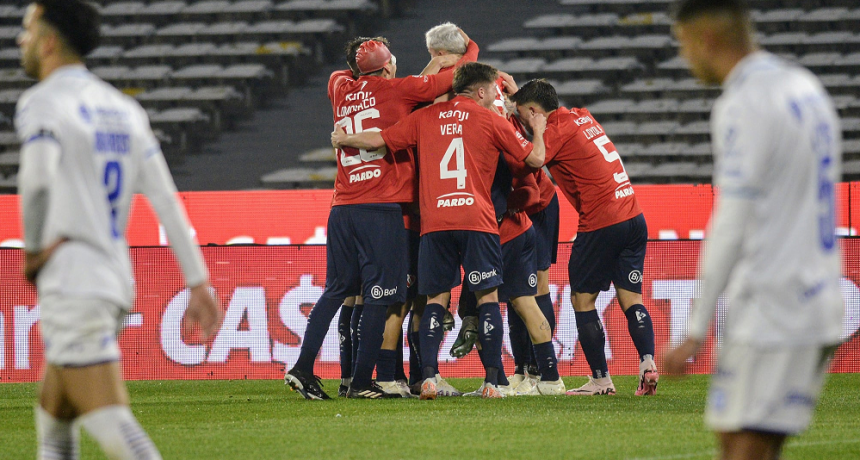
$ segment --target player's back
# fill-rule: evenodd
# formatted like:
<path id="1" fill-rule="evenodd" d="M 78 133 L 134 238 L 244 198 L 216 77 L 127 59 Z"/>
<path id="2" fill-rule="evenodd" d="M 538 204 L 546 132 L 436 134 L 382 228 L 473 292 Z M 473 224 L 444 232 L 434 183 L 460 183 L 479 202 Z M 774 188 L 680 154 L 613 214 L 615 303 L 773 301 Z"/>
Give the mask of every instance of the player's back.
<path id="1" fill-rule="evenodd" d="M 519 147 L 520 152 L 513 152 L 519 161 L 525 158 L 531 150 L 530 143 L 513 131 L 501 117 L 466 97 L 458 96 L 451 100 L 420 110 L 418 153 L 420 167 L 419 180 L 420 188 L 419 197 L 422 219 L 422 234 L 435 231 L 452 230 L 472 230 L 498 234 L 498 227 L 491 195 L 491 189 L 500 156 L 500 151 Z M 503 127 L 509 130 L 501 133 Z M 506 134 L 510 139 L 503 139 Z"/>
<path id="2" fill-rule="evenodd" d="M 95 295 L 126 304 L 131 300 L 131 276 L 127 245 L 124 236 L 131 200 L 138 184 L 141 162 L 147 153 L 160 153 L 159 146 L 151 134 L 145 112 L 137 103 L 96 77 L 81 66 L 69 66 L 58 70 L 48 78 L 25 93 L 19 101 L 16 123 L 22 142 L 48 136 L 60 144 L 61 152 L 57 175 L 51 187 L 42 244 L 48 244 L 62 237 L 71 240 L 61 246 L 41 273 L 39 283 L 40 293 L 61 292 L 65 294 Z"/>
<path id="3" fill-rule="evenodd" d="M 579 213 L 579 232 L 587 232 L 597 230 L 627 220 L 640 214 L 641 210 L 635 197 L 632 186 L 617 151 L 602 127 L 586 109 L 560 107 L 548 117 L 545 138 L 547 153 L 547 166 L 564 194 Z"/>
<path id="4" fill-rule="evenodd" d="M 754 201 L 752 215 L 745 225 L 740 262 L 733 272 L 728 291 L 732 303 L 756 306 L 738 311 L 730 330 L 734 339 L 759 341 L 787 339 L 793 341 L 837 341 L 841 327 L 842 307 L 839 284 L 840 274 L 839 246 L 835 236 L 836 213 L 834 184 L 841 178 L 841 130 L 833 104 L 819 80 L 808 71 L 767 53 L 755 53 L 740 64 L 726 82 L 726 89 L 713 108 L 715 164 L 715 182 L 722 196 L 740 196 Z"/>
<path id="5" fill-rule="evenodd" d="M 410 114 L 416 105 L 421 102 L 431 101 L 441 92 L 450 88 L 450 79 L 440 79 L 435 76 L 386 79 L 379 76 L 363 76 L 354 80 L 348 72 L 334 72 L 329 83 L 329 94 L 332 104 L 335 126 L 351 134 L 366 131 L 379 131 L 393 125 Z M 384 148 L 377 151 L 369 151 L 347 147 L 336 151 L 338 166 L 333 205 L 369 203 L 407 203 L 415 200 L 415 167 L 410 154 L 405 151 L 388 152 Z"/>

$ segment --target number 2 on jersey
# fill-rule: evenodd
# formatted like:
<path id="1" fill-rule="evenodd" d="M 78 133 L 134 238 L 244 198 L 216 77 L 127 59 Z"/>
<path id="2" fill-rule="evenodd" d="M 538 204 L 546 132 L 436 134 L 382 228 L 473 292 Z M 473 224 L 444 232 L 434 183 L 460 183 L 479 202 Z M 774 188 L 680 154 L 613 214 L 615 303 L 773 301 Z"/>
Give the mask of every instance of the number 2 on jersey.
<path id="1" fill-rule="evenodd" d="M 378 128 L 363 128 L 363 121 L 367 119 L 372 119 L 379 118 L 380 114 L 378 110 L 374 108 L 370 108 L 357 113 L 352 117 L 346 117 L 338 121 L 335 125 L 335 129 L 343 128 L 347 134 L 355 134 L 367 131 L 382 131 Z M 343 149 L 338 149 L 337 154 L 342 165 L 345 166 L 351 166 L 376 160 L 385 156 L 386 150 L 382 149 L 372 152 L 362 149 L 359 150 L 359 155 L 348 156 Z"/>
<path id="2" fill-rule="evenodd" d="M 107 197 L 109 202 L 111 215 L 111 230 L 114 238 L 120 238 L 117 226 L 117 215 L 118 211 L 116 203 L 121 194 L 122 184 L 122 171 L 121 164 L 117 161 L 108 161 L 105 166 L 103 183 L 108 192 Z"/>
<path id="3" fill-rule="evenodd" d="M 465 189 L 466 183 L 467 172 L 465 168 L 464 149 L 463 138 L 454 138 L 449 145 L 440 163 L 440 179 L 457 179 L 457 189 Z M 452 157 L 455 157 L 455 169 L 451 170 L 449 168 Z"/>
<path id="4" fill-rule="evenodd" d="M 605 160 L 608 162 L 619 161 L 622 168 L 622 172 L 613 174 L 614 179 L 617 183 L 621 184 L 629 181 L 629 177 L 624 168 L 623 163 L 621 163 L 620 155 L 614 150 L 610 152 L 605 146 L 611 142 L 606 134 L 600 137 L 595 139 L 594 142 L 603 155 Z"/>

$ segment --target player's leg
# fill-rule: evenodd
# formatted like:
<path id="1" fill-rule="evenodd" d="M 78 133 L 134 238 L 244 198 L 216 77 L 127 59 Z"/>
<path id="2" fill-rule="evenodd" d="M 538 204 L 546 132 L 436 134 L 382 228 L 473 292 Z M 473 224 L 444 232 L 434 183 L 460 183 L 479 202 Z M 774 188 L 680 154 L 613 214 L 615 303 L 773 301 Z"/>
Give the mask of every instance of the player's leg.
<path id="1" fill-rule="evenodd" d="M 436 378 L 438 371 L 438 353 L 444 334 L 442 324 L 446 309 L 450 301 L 450 290 L 460 283 L 459 274 L 460 260 L 459 249 L 452 231 L 429 232 L 421 237 L 419 252 L 418 281 L 419 295 L 427 295 L 427 301 L 421 316 L 419 328 L 420 358 L 422 369 L 421 399 L 435 399 L 437 395 Z"/>
<path id="2" fill-rule="evenodd" d="M 462 287 L 475 293 L 478 306 L 478 327 L 481 350 L 480 356 L 485 370 L 485 376 L 483 394 L 483 398 L 496 398 L 504 396 L 498 388 L 502 368 L 501 353 L 503 345 L 503 325 L 499 303 L 498 288 L 503 282 L 503 268 L 501 249 L 498 235 L 472 231 L 460 231 L 458 235 L 462 256 L 462 264 L 468 282 Z"/>
<path id="3" fill-rule="evenodd" d="M 720 446 L 722 460 L 778 460 L 782 447 L 786 438 L 785 434 L 748 431 L 742 431 L 738 432 L 728 432 L 716 433 Z"/>
<path id="4" fill-rule="evenodd" d="M 461 328 L 455 341 L 449 353 L 453 357 L 462 358 L 471 352 L 478 340 L 478 313 L 477 300 L 474 293 L 465 288 L 461 290 L 457 312 L 461 320 Z M 463 286 L 466 286 L 465 275 Z"/>
<path id="5" fill-rule="evenodd" d="M 647 242 L 647 228 L 643 214 L 615 226 L 625 233 L 624 237 L 617 240 L 626 242 L 617 259 L 616 273 L 613 279 L 619 303 L 627 319 L 629 333 L 639 355 L 639 383 L 635 395 L 655 395 L 659 376 L 654 360 L 655 346 L 655 336 L 651 317 L 643 303 L 642 292 L 642 278 Z"/>
<path id="6" fill-rule="evenodd" d="M 397 383 L 396 373 L 398 351 L 402 359 L 403 324 L 407 310 L 407 304 L 389 306 L 387 311 L 382 343 L 377 364 L 377 382 L 386 393 L 399 394 L 404 397 L 411 397 L 408 388 L 401 388 Z M 402 362 L 400 368 L 400 373 L 403 373 Z"/>
<path id="7" fill-rule="evenodd" d="M 408 250 L 406 234 L 403 230 L 403 224 L 400 206 L 395 204 L 359 205 L 355 213 L 356 231 L 356 244 L 363 288 L 364 307 L 358 326 L 359 347 L 355 360 L 355 368 L 347 397 L 354 398 L 374 399 L 388 397 L 401 397 L 401 394 L 388 394 L 372 381 L 372 375 L 378 361 L 383 340 L 387 315 L 390 311 L 399 312 L 406 298 L 406 287 L 408 262 L 403 256 Z M 398 324 L 398 335 L 401 329 Z"/>
<path id="8" fill-rule="evenodd" d="M 341 374 L 341 383 L 338 392 L 338 396 L 345 397 L 350 381 L 351 383 L 353 364 L 353 351 L 351 321 L 355 303 L 360 296 L 353 296 L 345 299 L 341 308 L 338 323 L 339 346 Z"/>
<path id="9" fill-rule="evenodd" d="M 407 338 L 410 349 L 410 374 L 408 383 L 413 394 L 419 393 L 415 389 L 415 385 L 420 385 L 422 379 L 422 375 L 420 357 L 420 324 L 422 315 L 427 302 L 427 297 L 424 295 L 418 295 L 412 302 L 409 323 L 407 330 Z"/>
<path id="10" fill-rule="evenodd" d="M 315 361 L 332 321 L 346 297 L 360 295 L 361 282 L 352 218 L 355 205 L 332 206 L 327 226 L 327 238 L 326 249 L 327 261 L 325 290 L 309 314 L 307 327 L 302 342 L 301 351 L 296 363 L 285 375 L 285 383 L 308 400 L 319 400 L 330 398 L 321 388 L 319 379 L 313 375 Z"/>
<path id="11" fill-rule="evenodd" d="M 720 349 L 717 368 L 712 377 L 705 413 L 705 424 L 717 433 L 721 448 L 722 459 L 776 459 L 787 436 L 799 434 L 811 423 L 835 346 L 804 345 L 796 346 L 762 346 L 726 341 Z"/>
<path id="12" fill-rule="evenodd" d="M 66 425 L 73 420 L 89 432 L 110 459 L 161 459 L 160 454 L 129 408 L 129 400 L 118 362 L 120 354 L 116 338 L 125 310 L 108 302 L 95 299 L 63 299 L 49 297 L 42 299 L 42 330 L 46 343 L 46 379 L 40 393 L 40 407 L 37 411 L 37 430 L 40 435 L 40 458 L 76 458 L 77 452 L 77 427 Z M 50 456 L 60 453 L 59 457 Z"/>
<path id="13" fill-rule="evenodd" d="M 358 350 L 360 342 L 359 329 L 359 324 L 364 308 L 364 301 L 363 296 L 355 296 L 355 303 L 350 321 L 350 327 L 352 351 L 353 360 L 352 362 L 351 375 L 354 374 L 355 368 L 355 359 L 358 354 Z"/>
<path id="14" fill-rule="evenodd" d="M 538 305 L 551 327 L 553 334 L 556 326 L 556 318 L 555 311 L 549 288 L 549 269 L 557 260 L 559 225 L 559 202 L 556 194 L 552 199 L 547 207 L 543 210 L 530 216 L 535 230 L 535 253 L 537 268 L 537 292 L 535 299 Z"/>

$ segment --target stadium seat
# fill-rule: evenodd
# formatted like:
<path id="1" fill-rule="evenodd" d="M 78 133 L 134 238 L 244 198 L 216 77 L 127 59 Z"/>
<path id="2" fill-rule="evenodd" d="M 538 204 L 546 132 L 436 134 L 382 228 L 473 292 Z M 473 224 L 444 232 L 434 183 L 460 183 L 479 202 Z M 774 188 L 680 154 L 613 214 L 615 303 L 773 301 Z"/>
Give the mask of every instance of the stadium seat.
<path id="1" fill-rule="evenodd" d="M 598 116 L 605 115 L 618 115 L 628 113 L 628 110 L 637 103 L 632 99 L 612 99 L 610 100 L 603 100 L 590 105 L 586 108 L 593 114 Z"/>
<path id="2" fill-rule="evenodd" d="M 185 22 L 167 25 L 159 29 L 155 32 L 155 36 L 163 42 L 174 43 L 181 43 L 185 41 L 189 41 L 194 39 L 200 31 L 206 28 L 208 24 L 201 22 Z"/>
<path id="3" fill-rule="evenodd" d="M 324 147 L 305 152 L 299 156 L 299 161 L 304 163 L 323 162 L 335 162 L 336 160 L 335 150 L 330 147 Z"/>
<path id="4" fill-rule="evenodd" d="M 225 11 L 231 4 L 228 0 L 208 0 L 206 1 L 200 1 L 189 5 L 181 11 L 186 16 L 216 15 Z"/>
<path id="5" fill-rule="evenodd" d="M 12 40 L 14 41 L 22 30 L 21 26 L 0 26 L 0 40 Z"/>
<path id="6" fill-rule="evenodd" d="M 134 16 L 145 8 L 145 3 L 140 1 L 123 1 L 119 2 L 110 3 L 102 7 L 100 7 L 96 4 L 100 12 L 103 17 L 119 16 L 127 17 L 125 16 Z"/>

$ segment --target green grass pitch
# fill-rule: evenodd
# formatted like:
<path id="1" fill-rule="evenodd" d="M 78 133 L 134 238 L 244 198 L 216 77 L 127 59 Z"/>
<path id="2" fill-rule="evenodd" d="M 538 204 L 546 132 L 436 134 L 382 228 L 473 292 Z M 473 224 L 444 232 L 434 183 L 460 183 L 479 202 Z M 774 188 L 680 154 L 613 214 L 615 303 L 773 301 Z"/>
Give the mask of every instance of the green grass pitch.
<path id="1" fill-rule="evenodd" d="M 636 377 L 618 376 L 614 378 L 619 394 L 611 397 L 523 397 L 489 401 L 470 398 L 441 398 L 435 401 L 401 400 L 372 401 L 358 400 L 306 401 L 278 381 L 129 381 L 133 411 L 167 459 L 410 459 L 414 458 L 507 459 L 710 459 L 715 453 L 714 437 L 703 425 L 702 416 L 708 376 L 695 376 L 680 380 L 662 379 L 656 398 L 633 397 Z M 831 374 L 812 426 L 806 433 L 787 442 L 783 459 L 860 459 L 860 374 Z M 35 458 L 35 436 L 32 413 L 36 384 L 0 384 L 0 459 Z M 103 458 L 94 442 L 84 434 L 81 451 L 83 459 Z M 479 379 L 450 379 L 457 388 L 471 390 L 479 386 Z M 324 381 L 327 392 L 336 395 L 337 381 Z M 569 387 L 583 383 L 585 378 L 564 378 Z"/>

